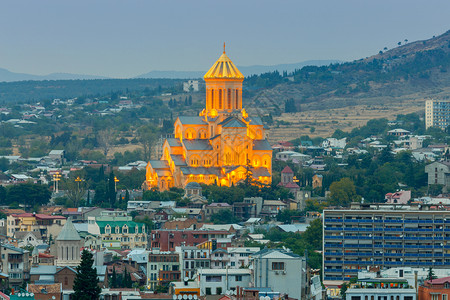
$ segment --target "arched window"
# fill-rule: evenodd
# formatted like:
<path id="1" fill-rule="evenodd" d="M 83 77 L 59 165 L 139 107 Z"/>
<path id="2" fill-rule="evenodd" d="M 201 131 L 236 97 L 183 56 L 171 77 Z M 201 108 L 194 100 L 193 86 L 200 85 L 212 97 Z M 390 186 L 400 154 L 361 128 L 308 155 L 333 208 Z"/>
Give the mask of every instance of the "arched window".
<path id="1" fill-rule="evenodd" d="M 128 234 L 128 226 L 125 224 L 122 229 L 122 231 L 124 234 Z"/>
<path id="2" fill-rule="evenodd" d="M 214 108 L 214 91 L 212 88 L 211 93 L 211 108 Z"/>
<path id="3" fill-rule="evenodd" d="M 64 284 L 67 285 L 68 285 L 68 277 L 65 277 L 64 280 Z"/>
<path id="4" fill-rule="evenodd" d="M 219 89 L 219 107 L 217 108 L 222 109 L 223 109 L 223 106 L 222 99 L 223 101 L 222 96 L 222 89 Z"/>
<path id="5" fill-rule="evenodd" d="M 119 226 L 116 226 L 115 229 L 115 233 L 117 233 L 115 234 L 120 233 L 120 229 Z"/>
<path id="6" fill-rule="evenodd" d="M 236 109 L 239 109 L 239 92 L 237 88 L 235 91 L 235 103 Z"/>
<path id="7" fill-rule="evenodd" d="M 231 95 L 231 89 L 227 89 L 227 99 L 228 107 L 226 108 L 230 109 L 232 108 L 231 105 L 232 107 L 231 100 L 232 102 Z"/>

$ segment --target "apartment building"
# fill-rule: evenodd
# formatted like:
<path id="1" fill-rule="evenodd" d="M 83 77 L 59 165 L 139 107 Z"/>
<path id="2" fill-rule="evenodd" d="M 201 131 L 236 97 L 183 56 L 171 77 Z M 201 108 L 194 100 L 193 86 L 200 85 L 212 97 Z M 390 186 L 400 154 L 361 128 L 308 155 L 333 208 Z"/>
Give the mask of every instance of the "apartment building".
<path id="1" fill-rule="evenodd" d="M 8 274 L 10 286 L 17 289 L 26 281 L 30 279 L 30 264 L 29 253 L 28 251 L 14 246 L 9 244 L 3 244 L 0 246 L 1 264 L 1 272 L 7 274 Z"/>
<path id="2" fill-rule="evenodd" d="M 450 100 L 425 100 L 425 116 L 426 130 L 430 127 L 438 127 L 444 130 L 450 125 Z"/>
<path id="3" fill-rule="evenodd" d="M 151 230 L 151 248 L 158 248 L 162 251 L 175 251 L 175 248 L 183 245 L 188 246 L 196 246 L 209 241 L 213 239 L 218 239 L 225 238 L 231 233 L 227 230 L 167 230 L 161 229 L 163 230 Z"/>
<path id="4" fill-rule="evenodd" d="M 323 215 L 324 222 L 323 231 L 323 280 L 348 280 L 352 277 L 356 277 L 359 271 L 370 267 L 387 268 L 397 267 L 450 268 L 450 262 L 450 212 L 442 210 L 433 210 L 428 206 L 373 205 L 361 204 L 354 207 L 356 209 L 338 210 L 324 210 Z"/>
<path id="5" fill-rule="evenodd" d="M 159 250 L 155 250 L 149 253 L 149 257 L 147 267 L 147 276 L 148 288 L 153 291 L 157 285 L 166 286 L 173 281 L 180 281 L 181 277 L 180 266 L 180 258 L 178 253 L 172 252 L 160 252 Z"/>
<path id="6" fill-rule="evenodd" d="M 21 231 L 34 232 L 38 232 L 44 241 L 47 241 L 51 235 L 54 239 L 58 235 L 64 225 L 66 221 L 66 218 L 62 216 L 30 213 L 23 213 L 19 214 L 12 214 L 7 217 L 7 237 L 13 237 L 15 232 Z"/>
<path id="7" fill-rule="evenodd" d="M 181 246 L 176 248 L 176 252 L 180 254 L 180 263 L 182 278 L 195 279 L 195 274 L 198 269 L 210 268 L 210 249 L 201 249 L 195 246 Z"/>

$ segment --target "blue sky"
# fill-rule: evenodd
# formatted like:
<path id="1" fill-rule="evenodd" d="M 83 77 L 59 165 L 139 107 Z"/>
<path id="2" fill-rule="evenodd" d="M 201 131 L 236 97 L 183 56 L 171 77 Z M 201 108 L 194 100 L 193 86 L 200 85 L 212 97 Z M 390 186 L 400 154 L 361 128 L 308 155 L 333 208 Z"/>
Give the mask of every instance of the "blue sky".
<path id="1" fill-rule="evenodd" d="M 376 1 L 356 0 L 280 0 L 276 1 L 252 0 L 227 1 L 165 0 L 158 1 L 144 0 L 79 0 L 75 1 L 45 0 L 0 1 L 0 67 L 11 71 L 38 74 L 58 72 L 99 75 L 113 77 L 131 77 L 153 70 L 207 70 L 220 55 L 223 42 L 227 42 L 227 53 L 236 65 L 268 65 L 298 62 L 315 59 L 328 59 L 351 60 L 369 56 L 386 47 L 391 48 L 404 39 L 411 41 L 429 38 L 449 30 L 450 0 L 380 0 Z"/>

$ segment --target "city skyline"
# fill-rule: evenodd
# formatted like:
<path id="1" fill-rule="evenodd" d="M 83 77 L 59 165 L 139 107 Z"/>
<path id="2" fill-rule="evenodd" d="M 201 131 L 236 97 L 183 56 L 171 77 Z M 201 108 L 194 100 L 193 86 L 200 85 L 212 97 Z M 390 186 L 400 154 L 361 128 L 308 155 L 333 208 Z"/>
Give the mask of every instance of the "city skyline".
<path id="1" fill-rule="evenodd" d="M 229 1 L 225 2 L 181 1 L 161 2 L 155 1 L 80 1 L 68 3 L 50 0 L 42 2 L 27 1 L 18 3 L 12 2 L 0 2 L 0 26 L 6 30 L 0 31 L 0 67 L 15 72 L 41 75 L 60 72 L 122 78 L 134 77 L 153 70 L 199 71 L 208 69 L 210 62 L 215 60 L 221 54 L 223 42 L 227 42 L 227 52 L 236 65 L 243 66 L 295 63 L 310 60 L 321 60 L 332 59 L 348 61 L 373 55 L 385 47 L 392 48 L 399 42 L 427 39 L 448 31 L 447 13 L 450 9 L 450 3 L 443 1 L 389 1 L 364 2 L 353 0 L 339 2 L 328 0 L 319 2 L 291 1 L 276 2 L 268 1 Z"/>

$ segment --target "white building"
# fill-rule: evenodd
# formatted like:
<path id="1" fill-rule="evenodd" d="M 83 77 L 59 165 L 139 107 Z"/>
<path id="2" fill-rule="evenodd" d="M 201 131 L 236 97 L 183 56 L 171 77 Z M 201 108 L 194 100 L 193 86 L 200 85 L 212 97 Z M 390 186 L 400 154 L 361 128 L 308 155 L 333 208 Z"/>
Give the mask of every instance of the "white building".
<path id="1" fill-rule="evenodd" d="M 346 138 L 339 139 L 333 138 L 328 138 L 322 142 L 322 147 L 325 148 L 337 148 L 344 149 L 346 145 Z"/>
<path id="2" fill-rule="evenodd" d="M 202 268 L 210 268 L 210 258 L 209 249 L 200 249 L 195 246 L 179 246 L 181 247 L 176 247 L 175 252 L 179 253 L 180 257 L 180 263 L 181 277 L 184 278 L 193 279 L 197 271 Z"/>
<path id="3" fill-rule="evenodd" d="M 228 250 L 230 261 L 229 267 L 232 268 L 248 267 L 250 264 L 250 256 L 259 251 L 260 251 L 260 247 L 230 247 L 226 250 Z"/>
<path id="4" fill-rule="evenodd" d="M 188 80 L 187 82 L 183 82 L 183 91 L 187 92 L 194 91 L 192 92 L 197 92 L 199 91 L 200 83 L 198 80 Z"/>
<path id="5" fill-rule="evenodd" d="M 250 286 L 251 278 L 251 270 L 247 269 L 227 269 L 202 269 L 198 270 L 198 274 L 200 291 L 200 296 L 211 295 L 221 295 L 230 290 L 235 290 L 237 286 L 246 288 Z"/>
<path id="6" fill-rule="evenodd" d="M 450 125 L 450 100 L 426 100 L 425 105 L 425 120 L 426 130 L 430 127 L 438 127 L 444 129 Z"/>
<path id="7" fill-rule="evenodd" d="M 405 279 L 391 278 L 377 278 L 375 279 L 359 279 L 357 283 L 351 286 L 346 292 L 346 300 L 384 299 L 385 300 L 391 299 L 406 300 L 417 300 L 415 287 L 409 285 L 409 284 Z"/>
<path id="8" fill-rule="evenodd" d="M 302 299 L 305 294 L 305 288 L 307 284 L 306 267 L 306 259 L 289 251 L 281 249 L 264 249 L 251 256 L 252 260 L 253 276 L 253 283 L 254 287 L 262 288 L 260 287 L 270 288 L 275 292 L 277 291 L 285 293 L 290 297 L 298 299 Z"/>

